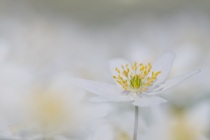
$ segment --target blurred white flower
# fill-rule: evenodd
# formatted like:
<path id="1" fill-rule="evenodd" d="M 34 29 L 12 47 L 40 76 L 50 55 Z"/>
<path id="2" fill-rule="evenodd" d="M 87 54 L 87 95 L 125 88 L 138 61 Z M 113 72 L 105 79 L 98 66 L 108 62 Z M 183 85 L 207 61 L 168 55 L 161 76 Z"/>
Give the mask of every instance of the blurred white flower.
<path id="1" fill-rule="evenodd" d="M 14 109 L 9 116 L 5 117 L 1 119 L 4 125 L 0 125 L 0 131 L 2 128 L 2 135 L 0 132 L 0 138 L 10 139 L 25 140 L 56 139 L 83 139 L 84 136 L 87 135 L 87 129 L 88 125 L 97 119 L 102 117 L 106 115 L 109 109 L 109 106 L 103 105 L 96 106 L 92 105 L 85 101 L 84 95 L 85 95 L 83 91 L 76 89 L 69 85 L 69 81 L 70 77 L 68 74 L 57 74 L 52 80 L 50 84 L 46 87 L 42 87 L 34 85 L 36 87 L 31 89 L 31 91 L 21 97 L 21 99 L 18 98 L 18 100 L 16 104 L 13 103 Z M 14 98 L 18 97 L 20 95 L 18 92 L 13 94 Z M 17 108 L 22 110 L 18 112 L 13 111 Z M 8 100 L 12 97 L 8 98 Z"/>
<path id="2" fill-rule="evenodd" d="M 106 139 L 111 140 L 132 140 L 132 139 L 128 132 L 123 129 L 115 127 L 114 129 L 113 126 L 106 124 L 99 124 L 101 125 L 95 128 L 97 129 L 95 129 L 93 134 L 87 139 L 90 140 L 108 140 Z"/>
<path id="3" fill-rule="evenodd" d="M 209 119 L 210 109 L 209 102 L 201 102 L 203 103 L 199 103 L 191 108 L 187 110 L 178 110 L 171 113 L 165 110 L 166 111 L 163 110 L 158 107 L 153 108 L 152 112 L 153 118 L 153 125 L 150 125 L 147 132 L 139 137 L 140 140 L 192 140 L 205 140 L 209 139 L 207 138 L 209 127 Z"/>
<path id="4" fill-rule="evenodd" d="M 0 55 L 1 53 L 0 60 L 0 112 L 0 139 L 8 140 L 7 139 L 13 140 L 18 140 L 19 136 L 15 135 L 16 131 L 16 130 L 13 126 L 17 124 L 25 114 L 22 112 L 25 112 L 25 106 L 21 101 L 26 95 L 26 93 L 30 90 L 33 79 L 32 73 L 27 68 L 27 67 L 23 65 L 19 65 L 15 62 L 11 62 L 7 61 L 8 55 L 9 52 L 10 54 L 10 49 L 7 43 L 8 42 L 1 42 L 4 40 L 1 40 L 0 45 Z M 28 130 L 32 129 L 28 126 Z M 21 127 L 19 124 L 17 127 Z M 31 136 L 32 140 L 33 136 Z M 22 130 L 21 133 L 23 133 Z"/>
<path id="5" fill-rule="evenodd" d="M 149 63 L 145 65 L 143 63 L 139 63 L 135 62 L 131 64 L 127 61 L 123 59 L 115 59 L 110 62 L 111 70 L 114 78 L 118 85 L 112 84 L 108 84 L 89 80 L 81 79 L 76 78 L 72 80 L 73 84 L 74 84 L 95 94 L 99 96 L 91 98 L 93 101 L 102 102 L 106 101 L 121 102 L 131 102 L 133 105 L 141 107 L 155 105 L 165 102 L 167 101 L 160 97 L 156 96 L 156 95 L 169 89 L 175 86 L 191 76 L 199 72 L 199 69 L 182 75 L 169 80 L 166 80 L 172 66 L 175 56 L 173 53 L 166 53 L 160 58 L 152 65 Z"/>
<path id="6" fill-rule="evenodd" d="M 130 108 L 127 108 L 123 107 L 121 108 L 117 108 L 117 109 L 113 111 L 112 115 L 107 116 L 107 117 L 97 121 L 97 122 L 92 129 L 92 130 L 89 140 L 132 140 L 133 131 L 133 127 L 131 124 L 131 122 L 133 122 L 134 117 L 132 113 L 134 111 Z M 148 126 L 146 124 L 142 119 L 142 115 L 141 118 L 139 115 L 139 119 L 138 124 L 140 126 L 138 130 L 139 135 L 140 134 L 143 133 L 148 130 L 147 129 Z"/>

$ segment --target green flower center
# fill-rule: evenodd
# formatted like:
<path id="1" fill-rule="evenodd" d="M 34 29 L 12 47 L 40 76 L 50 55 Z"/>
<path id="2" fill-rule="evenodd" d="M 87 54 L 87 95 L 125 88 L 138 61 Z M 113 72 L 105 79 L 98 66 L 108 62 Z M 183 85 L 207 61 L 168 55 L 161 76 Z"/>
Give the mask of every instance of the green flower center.
<path id="1" fill-rule="evenodd" d="M 139 78 L 138 75 L 133 76 L 130 80 L 130 87 L 135 90 L 138 90 L 142 85 L 142 79 Z"/>

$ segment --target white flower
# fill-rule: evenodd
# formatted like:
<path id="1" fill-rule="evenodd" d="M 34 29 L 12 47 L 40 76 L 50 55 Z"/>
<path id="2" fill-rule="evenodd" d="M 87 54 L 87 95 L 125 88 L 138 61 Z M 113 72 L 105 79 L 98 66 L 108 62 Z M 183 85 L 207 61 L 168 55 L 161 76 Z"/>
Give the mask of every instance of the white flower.
<path id="1" fill-rule="evenodd" d="M 141 107 L 155 105 L 165 102 L 167 101 L 162 98 L 157 96 L 158 94 L 167 90 L 177 85 L 194 74 L 199 73 L 199 69 L 168 80 L 166 80 L 172 66 L 175 56 L 173 53 L 166 53 L 152 64 L 150 63 L 146 64 L 135 62 L 131 64 L 127 61 L 123 59 L 115 59 L 110 62 L 111 70 L 113 77 L 117 84 L 111 84 L 82 79 L 75 78 L 72 82 L 78 86 L 91 92 L 99 96 L 92 98 L 92 101 L 102 102 L 106 101 L 119 102 L 131 102 L 133 105 Z"/>
<path id="2" fill-rule="evenodd" d="M 148 126 L 147 132 L 146 132 L 139 137 L 140 140 L 189 140 L 206 140 L 208 139 L 207 134 L 208 136 L 209 126 L 209 119 L 210 111 L 209 100 L 205 101 L 203 101 L 189 108 L 181 109 L 173 109 L 173 111 L 165 110 L 164 109 L 159 107 L 155 107 L 151 109 L 151 114 L 149 114 L 156 117 L 153 117 L 150 126 Z"/>
<path id="3" fill-rule="evenodd" d="M 87 135 L 86 130 L 89 125 L 97 119 L 105 116 L 110 109 L 109 105 L 105 105 L 95 106 L 86 101 L 84 96 L 84 92 L 77 88 L 68 85 L 70 77 L 68 73 L 60 73 L 51 79 L 50 85 L 43 88 L 43 84 L 39 85 L 34 84 L 34 87 L 31 87 L 30 91 L 20 94 L 18 91 L 13 93 L 12 100 L 11 97 L 3 98 L 10 102 L 14 110 L 5 107 L 5 113 L 0 107 L 0 139 L 30 140 L 51 139 L 68 139 L 73 138 L 78 139 Z M 40 83 L 44 78 L 37 82 Z M 15 102 L 13 101 L 15 97 Z"/>

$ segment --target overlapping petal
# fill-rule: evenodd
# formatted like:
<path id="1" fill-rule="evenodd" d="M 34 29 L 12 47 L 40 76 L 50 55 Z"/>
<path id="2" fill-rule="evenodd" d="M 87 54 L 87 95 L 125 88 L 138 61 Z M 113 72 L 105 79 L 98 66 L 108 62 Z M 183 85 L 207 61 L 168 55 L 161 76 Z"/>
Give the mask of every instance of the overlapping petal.
<path id="1" fill-rule="evenodd" d="M 173 53 L 169 53 L 171 52 L 167 53 L 162 56 L 156 61 L 154 62 L 152 66 L 153 66 L 152 69 L 154 71 L 161 71 L 161 73 L 157 78 L 154 84 L 160 83 L 165 81 L 170 71 L 173 64 L 173 62 L 175 58 L 175 54 Z"/>
<path id="2" fill-rule="evenodd" d="M 177 85 L 184 81 L 185 80 L 189 78 L 193 75 L 201 71 L 199 70 L 195 70 L 191 72 L 189 72 L 184 74 L 168 80 L 163 84 L 164 88 L 163 87 L 164 91 L 176 86 Z"/>
<path id="3" fill-rule="evenodd" d="M 104 96 L 120 96 L 120 92 L 121 94 L 122 92 L 124 91 L 116 86 L 116 85 L 104 83 L 103 82 L 99 82 L 90 80 L 81 79 L 77 78 L 73 78 L 72 81 L 72 83 L 79 87 L 80 87 L 97 95 Z"/>
<path id="4" fill-rule="evenodd" d="M 195 70 L 184 74 L 168 80 L 164 83 L 158 86 L 150 91 L 145 92 L 144 94 L 152 95 L 157 94 L 161 92 L 163 92 L 172 88 L 176 86 L 185 80 L 189 78 L 195 74 L 201 71 L 199 70 Z"/>

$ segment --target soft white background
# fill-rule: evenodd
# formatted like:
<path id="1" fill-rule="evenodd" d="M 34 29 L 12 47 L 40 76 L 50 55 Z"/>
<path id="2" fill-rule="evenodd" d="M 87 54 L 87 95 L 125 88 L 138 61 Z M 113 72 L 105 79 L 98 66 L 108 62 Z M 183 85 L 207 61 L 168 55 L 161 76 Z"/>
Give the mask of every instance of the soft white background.
<path id="1" fill-rule="evenodd" d="M 87 99 L 91 95 L 70 85 L 71 76 L 107 82 L 113 82 L 109 69 L 109 60 L 116 57 L 123 57 L 132 61 L 136 60 L 141 61 L 155 60 L 159 56 L 168 51 L 173 51 L 177 56 L 169 78 L 195 69 L 201 69 L 200 73 L 194 76 L 169 92 L 162 95 L 169 101 L 157 109 L 145 108 L 141 109 L 139 136 L 146 140 L 154 139 L 167 140 L 198 140 L 207 139 L 210 134 L 209 126 L 210 108 L 209 98 L 210 92 L 209 80 L 210 62 L 210 1 L 206 0 L 195 1 L 191 0 L 179 0 L 175 1 L 161 0 L 154 1 L 149 0 L 60 0 L 0 0 L 0 139 L 28 139 L 40 140 L 44 137 L 48 140 L 54 139 L 59 140 L 128 140 L 132 139 L 133 119 L 133 107 L 122 104 L 100 104 L 89 103 Z M 61 106 L 63 115 L 50 118 L 50 122 L 44 122 L 45 115 L 40 118 L 38 111 L 32 107 L 31 100 L 35 100 L 36 104 L 42 104 L 39 100 L 49 107 L 40 111 L 48 111 L 51 107 L 55 109 L 46 116 L 55 115 L 59 109 L 53 106 Z M 60 101 L 48 101 L 48 97 L 40 95 L 37 102 L 34 98 L 34 94 L 50 94 L 50 99 L 55 97 Z M 65 102 L 62 106 L 59 102 Z"/>

